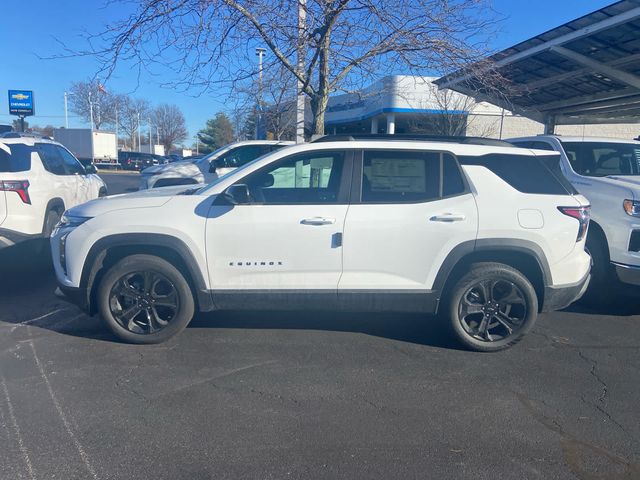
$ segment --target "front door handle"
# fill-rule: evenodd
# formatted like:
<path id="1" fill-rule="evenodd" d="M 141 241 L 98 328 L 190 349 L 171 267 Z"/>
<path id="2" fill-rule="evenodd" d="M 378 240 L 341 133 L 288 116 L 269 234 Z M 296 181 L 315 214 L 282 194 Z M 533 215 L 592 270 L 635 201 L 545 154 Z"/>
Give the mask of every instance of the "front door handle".
<path id="1" fill-rule="evenodd" d="M 321 217 L 312 217 L 310 218 L 302 219 L 300 223 L 304 225 L 314 225 L 314 226 L 334 224 L 335 223 L 335 219 L 333 218 Z"/>
<path id="2" fill-rule="evenodd" d="M 430 217 L 430 221 L 439 222 L 444 222 L 446 223 L 451 222 L 462 221 L 466 219 L 465 215 L 460 214 L 446 213 L 441 214 Z"/>

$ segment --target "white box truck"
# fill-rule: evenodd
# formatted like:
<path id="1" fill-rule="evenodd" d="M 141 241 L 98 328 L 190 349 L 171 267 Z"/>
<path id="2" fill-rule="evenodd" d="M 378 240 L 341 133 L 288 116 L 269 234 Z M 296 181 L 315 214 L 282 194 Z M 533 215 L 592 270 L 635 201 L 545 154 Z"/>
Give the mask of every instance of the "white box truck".
<path id="1" fill-rule="evenodd" d="M 118 156 L 116 138 L 115 134 L 110 132 L 96 131 L 89 129 L 72 129 L 60 128 L 54 130 L 54 139 L 62 144 L 70 151 L 84 164 L 93 163 L 99 166 L 118 167 Z"/>

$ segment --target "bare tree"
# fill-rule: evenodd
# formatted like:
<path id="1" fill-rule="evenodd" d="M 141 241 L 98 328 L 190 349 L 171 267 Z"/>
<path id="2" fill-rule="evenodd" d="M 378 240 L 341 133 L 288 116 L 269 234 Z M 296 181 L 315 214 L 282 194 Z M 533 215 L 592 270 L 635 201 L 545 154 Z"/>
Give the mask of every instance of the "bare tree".
<path id="1" fill-rule="evenodd" d="M 146 99 L 138 98 L 134 98 L 123 95 L 118 99 L 118 118 L 120 129 L 124 133 L 128 140 L 128 144 L 132 149 L 136 149 L 138 134 L 138 130 L 150 115 L 152 111 L 150 103 Z M 141 148 L 138 144 L 137 149 Z"/>
<path id="2" fill-rule="evenodd" d="M 71 85 L 69 98 L 70 106 L 70 110 L 81 117 L 88 123 L 92 122 L 95 129 L 99 130 L 106 125 L 115 125 L 116 96 L 109 93 L 103 85 L 97 80 L 76 82 Z"/>
<path id="3" fill-rule="evenodd" d="M 493 32 L 494 20 L 485 0 L 309 0 L 305 3 L 306 23 L 302 29 L 298 25 L 299 0 L 136 0 L 137 8 L 133 14 L 89 38 L 92 46 L 88 51 L 71 54 L 96 54 L 102 64 L 102 74 L 109 76 L 121 60 L 142 70 L 151 70 L 158 64 L 170 69 L 178 75 L 171 85 L 207 93 L 222 82 L 234 87 L 237 81 L 256 76 L 258 70 L 246 66 L 255 65 L 252 46 L 265 44 L 270 54 L 270 64 L 283 66 L 287 73 L 300 83 L 302 91 L 309 97 L 313 116 L 313 134 L 324 134 L 324 118 L 330 93 L 337 91 L 350 91 L 371 79 L 402 69 L 421 74 L 427 71 L 443 71 L 461 67 L 485 54 L 481 40 Z M 299 68 L 296 58 L 299 51 L 303 56 Z"/>
<path id="4" fill-rule="evenodd" d="M 175 105 L 167 104 L 161 104 L 155 108 L 152 114 L 152 121 L 159 128 L 160 143 L 164 146 L 166 154 L 170 152 L 176 144 L 183 141 L 187 138 L 188 134 L 186 127 L 185 118 L 179 107 Z"/>

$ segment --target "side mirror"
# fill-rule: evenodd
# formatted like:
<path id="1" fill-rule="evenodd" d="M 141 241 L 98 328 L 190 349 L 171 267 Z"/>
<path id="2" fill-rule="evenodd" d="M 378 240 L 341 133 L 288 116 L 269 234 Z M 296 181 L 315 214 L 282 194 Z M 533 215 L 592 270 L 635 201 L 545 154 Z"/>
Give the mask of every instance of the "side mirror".
<path id="1" fill-rule="evenodd" d="M 98 172 L 98 171 L 95 165 L 91 164 L 87 164 L 89 165 L 85 165 L 84 170 L 85 168 L 85 172 L 88 176 L 88 174 L 97 174 Z"/>
<path id="2" fill-rule="evenodd" d="M 226 200 L 233 205 L 247 204 L 251 203 L 250 196 L 249 187 L 245 184 L 235 184 L 227 188 L 223 195 Z"/>

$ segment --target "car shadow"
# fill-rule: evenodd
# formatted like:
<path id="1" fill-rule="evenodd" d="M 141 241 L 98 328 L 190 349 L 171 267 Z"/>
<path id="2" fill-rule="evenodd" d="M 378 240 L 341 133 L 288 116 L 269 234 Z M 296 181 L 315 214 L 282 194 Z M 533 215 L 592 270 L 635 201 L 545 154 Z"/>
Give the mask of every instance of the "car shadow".
<path id="1" fill-rule="evenodd" d="M 613 295 L 608 303 L 601 305 L 591 305 L 582 300 L 575 303 L 564 309 L 565 312 L 576 313 L 586 315 L 621 316 L 631 316 L 640 315 L 640 299 L 637 293 L 635 294 L 629 294 Z"/>
<path id="2" fill-rule="evenodd" d="M 426 346 L 459 350 L 463 349 L 450 335 L 438 317 L 419 314 L 404 313 L 301 311 L 221 311 L 213 313 L 198 314 L 187 328 L 236 329 L 318 331 L 356 333 Z"/>
<path id="3" fill-rule="evenodd" d="M 0 298 L 18 293 L 23 293 L 45 283 L 50 282 L 54 279 L 53 267 L 50 254 L 48 239 L 38 238 L 28 240 L 0 250 Z"/>

